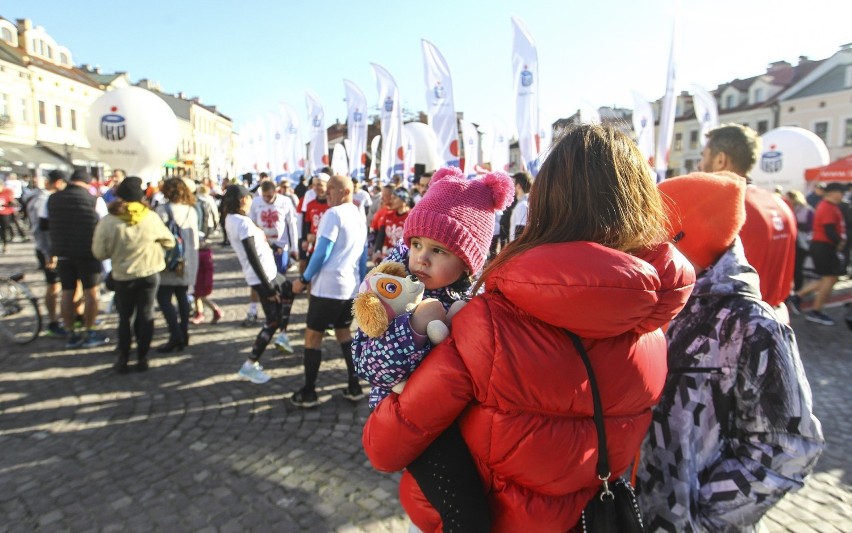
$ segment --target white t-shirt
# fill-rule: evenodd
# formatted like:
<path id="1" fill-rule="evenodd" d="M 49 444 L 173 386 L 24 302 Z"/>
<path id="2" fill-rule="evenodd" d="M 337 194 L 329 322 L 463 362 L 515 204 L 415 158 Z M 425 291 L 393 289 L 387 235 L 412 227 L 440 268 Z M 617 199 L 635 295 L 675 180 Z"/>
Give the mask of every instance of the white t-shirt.
<path id="1" fill-rule="evenodd" d="M 262 268 L 268 280 L 274 280 L 277 274 L 277 269 L 273 253 L 262 230 L 255 225 L 249 217 L 237 214 L 229 214 L 225 222 L 225 229 L 229 240 L 239 260 L 246 281 L 250 286 L 262 284 L 248 260 L 242 241 L 247 238 L 253 238 L 255 248 Z"/>
<path id="2" fill-rule="evenodd" d="M 353 202 L 360 210 L 365 218 L 366 220 L 367 211 L 372 204 L 372 199 L 369 194 L 364 190 L 359 188 L 353 195 Z"/>
<path id="3" fill-rule="evenodd" d="M 324 237 L 333 242 L 332 250 L 329 258 L 316 275 L 311 279 L 311 294 L 315 296 L 340 300 L 347 300 L 355 297 L 360 281 L 359 263 L 365 249 L 367 234 L 366 222 L 358 207 L 351 203 L 346 203 L 329 209 L 324 214 L 320 222 L 317 234 L 317 239 Z"/>
<path id="4" fill-rule="evenodd" d="M 528 195 L 525 194 L 520 198 L 512 212 L 510 220 L 510 241 L 514 240 L 518 235 L 514 234 L 517 226 L 527 226 L 528 210 Z"/>
<path id="5" fill-rule="evenodd" d="M 265 234 L 267 241 L 271 244 L 275 244 L 283 249 L 285 254 L 291 250 L 295 250 L 298 242 L 295 211 L 291 201 L 284 195 L 276 194 L 271 205 L 267 203 L 262 196 L 257 196 L 253 199 L 248 215 Z"/>

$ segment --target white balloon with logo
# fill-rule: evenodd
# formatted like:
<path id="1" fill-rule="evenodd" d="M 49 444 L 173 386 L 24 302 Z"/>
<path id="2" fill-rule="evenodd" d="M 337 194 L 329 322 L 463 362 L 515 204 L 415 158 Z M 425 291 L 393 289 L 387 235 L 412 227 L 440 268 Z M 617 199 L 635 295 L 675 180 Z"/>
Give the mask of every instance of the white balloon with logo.
<path id="1" fill-rule="evenodd" d="M 128 176 L 139 176 L 145 182 L 158 181 L 162 174 L 162 165 L 175 155 L 179 139 L 179 128 L 175 114 L 162 99 L 148 90 L 137 87 L 128 87 L 106 92 L 93 102 L 89 110 L 86 126 L 86 132 L 92 148 L 97 152 L 99 159 L 107 163 L 113 168 L 123 169 Z"/>
<path id="2" fill-rule="evenodd" d="M 754 185 L 771 190 L 780 185 L 785 191 L 792 190 L 806 191 L 805 170 L 825 165 L 829 162 L 829 152 L 824 142 L 813 132 L 797 127 L 781 127 L 768 131 L 761 136 L 762 146 L 761 156 L 750 174 Z"/>

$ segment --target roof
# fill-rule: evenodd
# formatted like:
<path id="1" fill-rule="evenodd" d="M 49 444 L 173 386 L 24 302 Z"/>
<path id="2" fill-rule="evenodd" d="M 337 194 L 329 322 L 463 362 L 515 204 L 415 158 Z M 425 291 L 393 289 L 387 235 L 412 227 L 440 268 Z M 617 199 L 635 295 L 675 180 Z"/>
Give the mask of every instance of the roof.
<path id="1" fill-rule="evenodd" d="M 0 60 L 12 63 L 19 66 L 25 67 L 26 65 L 19 49 L 12 47 L 4 41 L 0 40 Z"/>
<path id="2" fill-rule="evenodd" d="M 166 102 L 178 118 L 188 121 L 190 120 L 190 108 L 193 103 L 192 101 L 180 98 L 170 94 L 152 90 L 151 92 L 159 97 Z"/>
<path id="3" fill-rule="evenodd" d="M 84 69 L 76 69 L 83 73 L 97 83 L 102 86 L 107 86 L 117 79 L 125 75 L 125 72 L 118 72 L 107 74 L 96 72 L 89 71 Z"/>

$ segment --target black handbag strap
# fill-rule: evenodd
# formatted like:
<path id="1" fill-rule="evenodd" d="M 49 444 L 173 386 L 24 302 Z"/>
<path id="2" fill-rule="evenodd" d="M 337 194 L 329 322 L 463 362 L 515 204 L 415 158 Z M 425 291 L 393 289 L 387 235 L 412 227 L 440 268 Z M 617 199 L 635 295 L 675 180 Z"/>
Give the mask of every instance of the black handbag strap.
<path id="1" fill-rule="evenodd" d="M 608 492 L 608 481 L 611 475 L 608 458 L 608 454 L 603 416 L 603 411 L 599 391 L 593 370 L 586 351 L 579 337 L 574 333 L 566 329 L 564 330 L 571 339 L 585 366 L 588 374 L 593 399 L 594 413 L 594 420 L 597 432 L 598 442 L 598 452 L 597 473 L 599 478 L 604 484 L 605 492 Z"/>

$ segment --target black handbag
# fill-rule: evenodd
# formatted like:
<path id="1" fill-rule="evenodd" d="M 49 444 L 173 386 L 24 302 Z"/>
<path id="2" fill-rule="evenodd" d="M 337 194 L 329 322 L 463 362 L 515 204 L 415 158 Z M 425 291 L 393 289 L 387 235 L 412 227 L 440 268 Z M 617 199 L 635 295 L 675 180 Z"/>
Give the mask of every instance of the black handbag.
<path id="1" fill-rule="evenodd" d="M 578 336 L 571 331 L 565 330 L 571 339 L 585 366 L 588 373 L 594 408 L 594 418 L 598 439 L 598 460 L 596 470 L 602 485 L 596 495 L 585 507 L 581 519 L 582 531 L 590 533 L 644 533 L 644 526 L 641 514 L 633 488 L 627 480 L 619 478 L 610 483 L 611 473 L 609 466 L 601 400 L 594 373 L 586 352 Z"/>

